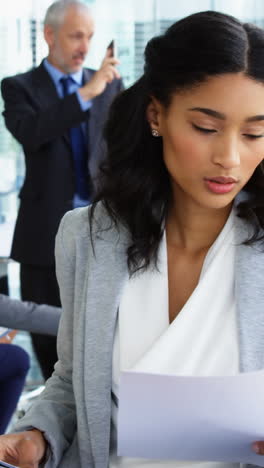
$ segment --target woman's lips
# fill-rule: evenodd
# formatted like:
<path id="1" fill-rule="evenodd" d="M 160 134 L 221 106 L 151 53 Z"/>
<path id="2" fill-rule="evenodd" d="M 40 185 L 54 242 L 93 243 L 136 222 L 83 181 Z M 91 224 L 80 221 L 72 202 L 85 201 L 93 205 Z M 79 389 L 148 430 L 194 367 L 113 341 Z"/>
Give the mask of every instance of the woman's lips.
<path id="1" fill-rule="evenodd" d="M 206 178 L 204 179 L 206 187 L 211 193 L 218 194 L 225 194 L 231 192 L 238 181 L 235 178 L 231 177 L 226 177 L 218 176 L 220 177 Z"/>

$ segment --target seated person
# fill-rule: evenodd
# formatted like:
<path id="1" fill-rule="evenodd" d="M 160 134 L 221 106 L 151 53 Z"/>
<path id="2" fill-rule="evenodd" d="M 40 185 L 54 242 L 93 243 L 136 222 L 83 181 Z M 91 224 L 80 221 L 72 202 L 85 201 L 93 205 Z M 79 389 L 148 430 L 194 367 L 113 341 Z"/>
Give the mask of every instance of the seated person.
<path id="1" fill-rule="evenodd" d="M 20 396 L 25 382 L 26 376 L 30 366 L 30 361 L 28 353 L 19 346 L 11 344 L 16 334 L 16 329 L 39 333 L 47 334 L 56 336 L 61 312 L 61 308 L 45 305 L 40 305 L 29 302 L 25 302 L 11 298 L 0 293 L 0 415 L 0 434 L 4 434 L 17 405 Z M 45 315 L 45 320 L 43 320 L 43 312 Z"/>
<path id="2" fill-rule="evenodd" d="M 16 407 L 25 383 L 26 376 L 30 366 L 30 361 L 28 353 L 19 346 L 10 343 L 16 334 L 16 330 L 8 330 L 0 336 L 0 434 L 4 434 Z"/>

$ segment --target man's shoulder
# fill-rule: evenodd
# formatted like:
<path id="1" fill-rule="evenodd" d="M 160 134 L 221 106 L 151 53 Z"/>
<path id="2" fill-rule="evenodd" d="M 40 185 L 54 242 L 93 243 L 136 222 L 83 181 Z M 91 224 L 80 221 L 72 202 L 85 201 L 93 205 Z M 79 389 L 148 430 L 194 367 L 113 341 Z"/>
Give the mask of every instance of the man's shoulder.
<path id="1" fill-rule="evenodd" d="M 40 66 L 32 68 L 29 70 L 25 72 L 16 74 L 11 76 L 5 77 L 2 81 L 2 83 L 15 83 L 15 82 L 23 84 L 24 83 L 26 84 L 30 82 L 34 77 L 36 75 L 39 73 L 41 73 L 43 67 L 40 64 Z"/>

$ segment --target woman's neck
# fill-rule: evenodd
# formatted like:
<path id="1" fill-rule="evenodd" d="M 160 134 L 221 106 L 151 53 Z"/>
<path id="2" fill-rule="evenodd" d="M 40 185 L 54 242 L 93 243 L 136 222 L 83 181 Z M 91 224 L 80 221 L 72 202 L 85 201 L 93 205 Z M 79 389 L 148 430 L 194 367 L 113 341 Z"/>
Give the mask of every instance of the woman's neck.
<path id="1" fill-rule="evenodd" d="M 194 206 L 186 206 L 174 204 L 170 208 L 166 223 L 166 229 L 167 243 L 177 248 L 183 249 L 190 254 L 199 252 L 209 248 L 213 243 L 225 224 L 232 208 L 231 205 L 223 209 L 210 209 Z"/>

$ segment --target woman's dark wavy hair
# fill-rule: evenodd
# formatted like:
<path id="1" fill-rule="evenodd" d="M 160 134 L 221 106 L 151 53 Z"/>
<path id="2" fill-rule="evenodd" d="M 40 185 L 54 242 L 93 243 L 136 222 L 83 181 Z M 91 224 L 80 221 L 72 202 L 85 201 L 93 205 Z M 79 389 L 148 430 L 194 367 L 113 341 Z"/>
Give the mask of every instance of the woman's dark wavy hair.
<path id="1" fill-rule="evenodd" d="M 212 76 L 241 72 L 258 82 L 264 83 L 264 30 L 250 24 L 243 24 L 232 16 L 212 11 L 206 11 L 191 15 L 175 23 L 162 35 L 151 39 L 146 46 L 144 74 L 134 85 L 120 94 L 113 102 L 105 129 L 105 137 L 107 145 L 107 158 L 102 170 L 102 185 L 91 211 L 91 221 L 93 221 L 96 203 L 101 200 L 112 221 L 116 225 L 121 222 L 130 232 L 131 242 L 127 250 L 128 267 L 131 274 L 141 268 L 146 269 L 153 261 L 156 266 L 158 246 L 163 233 L 165 220 L 171 195 L 171 186 L 168 173 L 163 161 L 162 152 L 162 138 L 154 138 L 151 134 L 149 124 L 146 118 L 146 109 L 150 101 L 150 96 L 156 97 L 165 107 L 169 106 L 173 92 L 191 88 Z M 254 234 L 245 242 L 250 244 L 263 238 L 261 228 L 264 224 L 264 175 L 259 165 L 244 189 L 251 194 L 248 201 L 239 204 L 239 216 L 248 220 L 254 228 Z"/>

